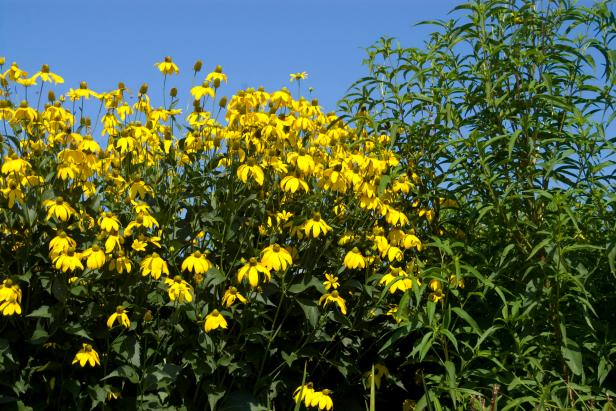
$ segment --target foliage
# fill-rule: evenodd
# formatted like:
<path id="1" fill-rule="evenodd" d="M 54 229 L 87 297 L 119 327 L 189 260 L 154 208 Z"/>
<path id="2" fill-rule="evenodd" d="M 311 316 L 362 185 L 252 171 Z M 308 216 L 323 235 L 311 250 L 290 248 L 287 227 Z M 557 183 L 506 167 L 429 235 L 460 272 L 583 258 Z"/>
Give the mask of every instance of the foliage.
<path id="1" fill-rule="evenodd" d="M 432 240 L 426 245 L 420 277 L 465 278 L 465 292 L 449 287 L 437 306 L 413 303 L 405 294 L 398 309 L 410 313 L 380 344 L 391 360 L 392 347 L 398 347 L 398 377 L 406 390 L 415 393 L 416 409 L 462 408 L 495 409 L 497 400 L 508 409 L 613 409 L 616 351 L 614 282 L 616 249 L 615 175 L 614 130 L 616 21 L 611 1 L 584 8 L 566 0 L 530 1 L 475 0 L 456 7 L 452 20 L 428 22 L 437 28 L 422 49 L 395 46 L 392 38 L 383 38 L 368 50 L 368 76 L 358 80 L 341 103 L 345 119 L 362 132 L 390 134 L 393 148 L 420 179 L 404 212 L 410 213 L 418 207 L 432 211 L 429 227 Z"/>
<path id="2" fill-rule="evenodd" d="M 207 75 L 203 83 L 192 88 L 193 108 L 182 122 L 177 89 L 171 88 L 162 108 L 152 105 L 146 84 L 134 95 L 122 84 L 110 92 L 96 93 L 84 82 L 58 99 L 51 89 L 47 103 L 39 110 L 40 98 L 48 81 L 64 81 L 46 66 L 30 78 L 15 62 L 2 73 L 1 120 L 3 124 L 0 211 L 1 307 L 0 368 L 2 401 L 17 408 L 48 409 L 288 409 L 303 404 L 310 408 L 361 408 L 368 399 L 370 374 L 380 385 L 387 368 L 379 362 L 382 357 L 398 358 L 398 351 L 379 346 L 381 335 L 409 316 L 408 311 L 391 309 L 402 293 L 417 306 L 436 306 L 433 292 L 418 275 L 426 217 L 400 212 L 414 183 L 401 176 L 413 171 L 392 151 L 388 135 L 359 132 L 346 125 L 333 113 L 323 114 L 316 100 L 293 99 L 289 91 L 243 90 L 228 99 L 219 93 L 227 79 L 220 66 Z M 170 57 L 157 65 L 163 76 L 163 89 L 179 70 Z M 92 100 L 100 113 L 94 121 L 85 115 Z M 31 103 L 32 89 L 40 81 L 38 104 Z M 92 137 L 101 125 L 106 147 Z"/>

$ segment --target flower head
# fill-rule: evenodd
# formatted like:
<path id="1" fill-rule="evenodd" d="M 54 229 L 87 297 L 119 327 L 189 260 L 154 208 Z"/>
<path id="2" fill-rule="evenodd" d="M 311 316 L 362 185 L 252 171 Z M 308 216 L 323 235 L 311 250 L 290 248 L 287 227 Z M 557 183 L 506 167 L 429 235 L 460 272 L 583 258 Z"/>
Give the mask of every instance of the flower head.
<path id="1" fill-rule="evenodd" d="M 299 72 L 297 73 L 291 73 L 290 76 L 290 81 L 292 82 L 298 80 L 296 81 L 302 80 L 307 78 L 308 74 L 307 72 Z"/>
<path id="2" fill-rule="evenodd" d="M 93 367 L 96 365 L 100 365 L 100 361 L 98 353 L 96 352 L 90 344 L 84 343 L 82 345 L 82 349 L 78 351 L 73 360 L 72 363 L 73 364 L 79 363 L 80 366 L 83 367 L 88 363 Z"/>
<path id="3" fill-rule="evenodd" d="M 204 328 L 206 332 L 211 332 L 209 331 L 219 328 L 227 329 L 227 322 L 223 315 L 219 313 L 219 311 L 215 309 L 205 317 L 206 319 L 204 324 Z"/>
<path id="4" fill-rule="evenodd" d="M 179 69 L 177 65 L 172 61 L 171 57 L 167 56 L 166 55 L 163 62 L 157 63 L 156 64 L 157 67 L 162 74 L 167 75 L 179 74 Z"/>
<path id="5" fill-rule="evenodd" d="M 116 321 L 121 325 L 126 328 L 130 328 L 130 321 L 127 315 L 127 312 L 123 306 L 118 306 L 113 314 L 110 315 L 107 321 L 107 326 L 111 329 Z"/>
<path id="6" fill-rule="evenodd" d="M 165 283 L 168 287 L 168 294 L 171 301 L 173 302 L 177 300 L 180 303 L 185 302 L 191 302 L 193 299 L 192 293 L 193 289 L 191 285 L 179 276 L 176 276 L 172 279 L 169 278 L 165 279 Z"/>
<path id="7" fill-rule="evenodd" d="M 252 287 L 257 287 L 259 280 L 259 273 L 263 274 L 264 278 L 269 281 L 271 277 L 270 270 L 261 263 L 255 258 L 253 257 L 242 267 L 238 270 L 238 282 L 242 282 L 245 277 L 248 277 L 249 282 Z"/>
<path id="8" fill-rule="evenodd" d="M 332 302 L 337 304 L 342 314 L 345 315 L 347 314 L 347 310 L 345 301 L 339 294 L 338 290 L 334 290 L 330 292 L 332 293 L 327 293 L 321 296 L 319 303 L 325 307 Z"/>

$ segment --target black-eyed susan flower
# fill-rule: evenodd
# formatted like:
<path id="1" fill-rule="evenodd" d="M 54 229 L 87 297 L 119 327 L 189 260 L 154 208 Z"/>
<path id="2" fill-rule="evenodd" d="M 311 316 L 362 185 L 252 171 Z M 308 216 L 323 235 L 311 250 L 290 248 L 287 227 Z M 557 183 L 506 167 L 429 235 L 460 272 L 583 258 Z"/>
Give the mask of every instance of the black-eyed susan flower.
<path id="1" fill-rule="evenodd" d="M 81 348 L 76 354 L 72 362 L 72 364 L 80 363 L 78 364 L 83 367 L 88 363 L 92 367 L 97 366 L 95 365 L 100 365 L 100 359 L 98 354 L 93 348 L 90 344 L 83 343 Z"/>
<path id="2" fill-rule="evenodd" d="M 156 62 L 156 66 L 162 74 L 167 75 L 179 74 L 179 70 L 178 66 L 174 63 L 173 62 L 171 57 L 167 56 L 166 55 L 163 62 L 157 63 Z"/>
<path id="3" fill-rule="evenodd" d="M 326 273 L 325 276 L 326 280 L 323 283 L 324 286 L 326 290 L 334 289 L 334 290 L 338 288 L 340 285 L 338 277 L 332 274 Z"/>
<path id="4" fill-rule="evenodd" d="M 220 328 L 226 329 L 228 325 L 226 320 L 222 314 L 218 310 L 214 309 L 212 312 L 207 315 L 205 320 L 204 325 L 205 332 L 209 332 L 215 329 Z"/>
<path id="5" fill-rule="evenodd" d="M 258 286 L 259 280 L 259 273 L 263 274 L 264 279 L 268 282 L 271 278 L 270 270 L 253 257 L 243 266 L 239 269 L 238 274 L 238 282 L 242 282 L 245 277 L 248 277 L 249 283 L 253 288 Z"/>
<path id="6" fill-rule="evenodd" d="M 317 238 L 321 233 L 325 235 L 333 229 L 322 219 L 320 212 L 314 212 L 312 218 L 308 220 L 304 223 L 303 228 L 306 236 Z"/>
<path id="7" fill-rule="evenodd" d="M 339 294 L 338 290 L 334 290 L 329 293 L 322 295 L 319 301 L 320 304 L 323 304 L 323 307 L 325 307 L 330 303 L 334 303 L 338 305 L 342 314 L 345 315 L 347 314 L 346 302 Z"/>
<path id="8" fill-rule="evenodd" d="M 351 269 L 362 269 L 366 267 L 366 262 L 365 258 L 361 253 L 357 247 L 355 247 L 347 253 L 344 259 L 344 264 L 346 268 Z"/>
<path id="9" fill-rule="evenodd" d="M 169 271 L 167 263 L 160 257 L 158 253 L 153 253 L 143 259 L 140 265 L 141 272 L 142 276 L 151 275 L 155 279 L 159 279 L 162 273 L 169 275 Z"/>
<path id="10" fill-rule="evenodd" d="M 200 275 L 204 274 L 213 267 L 213 263 L 208 260 L 204 254 L 199 251 L 194 251 L 191 255 L 184 259 L 181 266 L 181 270 L 191 272 L 195 274 Z"/>
<path id="11" fill-rule="evenodd" d="M 83 257 L 86 258 L 86 264 L 87 268 L 92 269 L 97 269 L 102 268 L 106 261 L 106 256 L 104 252 L 99 245 L 95 244 L 89 248 L 83 251 L 82 254 Z"/>
<path id="12" fill-rule="evenodd" d="M 64 222 L 68 220 L 76 211 L 72 208 L 70 204 L 65 201 L 62 197 L 58 197 L 54 200 L 51 199 L 43 201 L 43 205 L 48 209 L 46 219 L 47 220 L 51 219 L 51 217 L 55 217 L 58 221 Z"/>
<path id="13" fill-rule="evenodd" d="M 193 299 L 193 294 L 192 296 L 193 289 L 191 285 L 179 276 L 176 276 L 172 279 L 169 278 L 165 279 L 165 283 L 168 287 L 168 294 L 171 301 L 181 303 L 185 301 L 190 303 Z"/>
<path id="14" fill-rule="evenodd" d="M 106 322 L 108 328 L 111 329 L 116 321 L 121 326 L 126 328 L 130 328 L 131 323 L 128 317 L 127 312 L 123 306 L 117 306 L 116 311 L 108 317 L 107 324 Z"/>
<path id="15" fill-rule="evenodd" d="M 226 307 L 228 308 L 237 300 L 245 304 L 248 300 L 238 291 L 236 287 L 232 286 L 230 286 L 225 292 L 222 298 L 222 304 Z"/>
<path id="16" fill-rule="evenodd" d="M 429 295 L 429 299 L 434 302 L 437 302 L 443 299 L 445 296 L 442 289 L 442 285 L 440 281 L 437 279 L 432 279 L 429 283 L 429 287 L 432 291 Z"/>
<path id="17" fill-rule="evenodd" d="M 288 266 L 292 265 L 292 257 L 290 253 L 285 249 L 277 244 L 272 244 L 264 249 L 262 252 L 261 264 L 270 270 L 281 271 L 286 270 Z"/>
<path id="18" fill-rule="evenodd" d="M 130 273 L 132 269 L 132 262 L 125 254 L 123 250 L 119 250 L 117 256 L 109 262 L 109 268 L 111 271 L 115 271 L 121 274 L 125 272 Z"/>

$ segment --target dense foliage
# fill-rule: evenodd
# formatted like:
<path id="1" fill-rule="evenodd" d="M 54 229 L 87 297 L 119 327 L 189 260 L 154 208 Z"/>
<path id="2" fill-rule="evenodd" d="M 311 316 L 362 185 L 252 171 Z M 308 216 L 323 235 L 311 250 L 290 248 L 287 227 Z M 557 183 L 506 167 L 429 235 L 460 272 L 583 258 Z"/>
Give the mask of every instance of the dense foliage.
<path id="1" fill-rule="evenodd" d="M 2 275 L 1 296 L 2 327 L 0 372 L 4 402 L 35 408 L 76 409 L 114 405 L 121 409 L 238 409 L 292 408 L 294 403 L 329 410 L 333 405 L 331 388 L 336 389 L 336 402 L 362 408 L 365 379 L 376 365 L 379 381 L 386 369 L 374 354 L 379 335 L 409 314 L 395 309 L 400 295 L 411 289 L 422 304 L 436 304 L 442 283 L 419 278 L 421 235 L 426 209 L 407 214 L 400 211 L 414 185 L 406 173 L 416 177 L 391 149 L 388 135 L 357 133 L 332 113 L 324 114 L 316 101 L 294 100 L 290 92 L 247 89 L 229 98 L 217 96 L 227 77 L 219 66 L 190 91 L 194 99 L 192 110 L 182 123 L 176 89 L 169 90 L 169 105 L 153 107 L 145 84 L 134 98 L 122 83 L 111 92 L 97 93 L 84 82 L 57 100 L 52 89 L 42 110 L 28 100 L 28 88 L 64 80 L 45 66 L 30 78 L 15 62 L 2 73 L 2 195 L 0 212 Z M 169 57 L 157 65 L 166 82 L 180 70 Z M 101 117 L 93 122 L 84 114 L 93 100 L 100 108 Z M 107 141 L 104 150 L 92 136 L 99 126 Z M 291 78 L 300 82 L 306 75 L 300 72 Z"/>
<path id="2" fill-rule="evenodd" d="M 610 286 L 616 278 L 616 216 L 614 110 L 616 20 L 608 2 L 585 8 L 566 1 L 475 1 L 456 7 L 453 20 L 432 22 L 437 28 L 422 49 L 398 47 L 387 37 L 368 49 L 368 76 L 357 81 L 340 104 L 340 114 L 322 112 L 318 102 L 300 97 L 305 72 L 290 75 L 299 86 L 296 99 L 289 90 L 246 89 L 228 98 L 220 96 L 228 77 L 219 66 L 190 90 L 192 109 L 180 109 L 180 91 L 169 87 L 180 70 L 169 57 L 157 64 L 165 99 L 157 108 L 145 84 L 133 93 L 123 84 L 108 92 L 95 92 L 84 82 L 58 97 L 52 85 L 65 81 L 46 66 L 32 76 L 0 57 L 0 405 L 17 409 L 210 409 L 215 410 L 356 409 L 613 409 L 616 351 L 616 300 Z M 195 63 L 193 81 L 201 76 L 202 62 Z"/>
<path id="3" fill-rule="evenodd" d="M 613 409 L 616 350 L 615 316 L 616 302 L 611 287 L 615 279 L 616 236 L 614 127 L 616 22 L 612 2 L 599 3 L 588 9 L 563 0 L 541 1 L 472 1 L 457 7 L 452 20 L 425 23 L 438 27 L 422 49 L 395 47 L 393 39 L 384 38 L 368 50 L 369 76 L 358 80 L 341 105 L 359 130 L 390 133 L 395 151 L 423 178 L 413 195 L 422 207 L 435 211 L 430 224 L 432 239 L 426 246 L 427 267 L 422 273 L 447 272 L 466 278 L 467 292 L 462 299 L 446 296 L 428 322 L 429 305 L 415 305 L 413 314 L 384 340 L 404 351 L 403 369 L 423 369 L 427 394 L 421 400 L 420 407 L 495 408 L 497 400 L 504 408 L 545 409 Z M 443 209 L 442 197 L 454 202 L 458 207 Z"/>

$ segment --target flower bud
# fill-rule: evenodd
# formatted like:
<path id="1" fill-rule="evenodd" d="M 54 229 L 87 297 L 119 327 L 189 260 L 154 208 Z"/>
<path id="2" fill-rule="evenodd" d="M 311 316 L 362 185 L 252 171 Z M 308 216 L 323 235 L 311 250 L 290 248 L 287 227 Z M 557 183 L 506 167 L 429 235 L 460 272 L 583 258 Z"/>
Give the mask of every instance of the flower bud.
<path id="1" fill-rule="evenodd" d="M 197 60 L 194 65 L 193 69 L 195 73 L 201 72 L 200 71 L 202 67 L 203 62 L 201 60 Z"/>
<path id="2" fill-rule="evenodd" d="M 48 99 L 50 102 L 54 102 L 56 99 L 55 92 L 54 94 L 53 90 L 50 90 L 48 93 Z"/>
<path id="3" fill-rule="evenodd" d="M 4 56 L 0 56 L 0 66 L 4 65 L 5 64 L 6 60 Z"/>
<path id="4" fill-rule="evenodd" d="M 85 81 L 81 81 L 83 82 L 80 82 L 80 89 L 88 89 L 88 85 Z"/>
<path id="5" fill-rule="evenodd" d="M 219 107 L 224 109 L 226 106 L 228 101 L 226 96 L 224 96 L 220 99 L 219 103 Z"/>
<path id="6" fill-rule="evenodd" d="M 217 65 L 215 69 L 215 72 L 218 73 L 222 73 L 222 66 L 218 65 Z"/>
<path id="7" fill-rule="evenodd" d="M 313 100 L 312 98 L 311 105 L 316 107 L 317 106 L 319 105 L 318 100 L 319 99 L 314 98 Z"/>
<path id="8" fill-rule="evenodd" d="M 50 71 L 50 69 L 48 65 L 47 64 L 43 64 L 45 65 L 42 65 L 41 70 L 42 73 L 49 73 Z"/>
<path id="9" fill-rule="evenodd" d="M 174 98 L 176 97 L 178 92 L 177 88 L 174 87 L 170 89 L 170 95 L 173 99 Z"/>
<path id="10" fill-rule="evenodd" d="M 122 91 L 126 90 L 125 84 L 123 82 L 119 82 L 117 88 Z"/>
<path id="11" fill-rule="evenodd" d="M 221 82 L 219 78 L 215 78 L 213 84 L 214 88 L 216 88 L 220 87 Z"/>
<path id="12" fill-rule="evenodd" d="M 147 83 L 143 83 L 139 90 L 139 93 L 142 94 L 147 94 L 148 91 L 148 87 Z"/>

